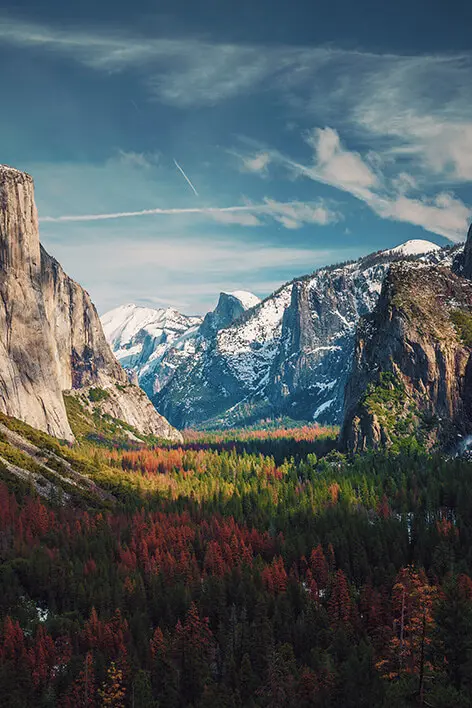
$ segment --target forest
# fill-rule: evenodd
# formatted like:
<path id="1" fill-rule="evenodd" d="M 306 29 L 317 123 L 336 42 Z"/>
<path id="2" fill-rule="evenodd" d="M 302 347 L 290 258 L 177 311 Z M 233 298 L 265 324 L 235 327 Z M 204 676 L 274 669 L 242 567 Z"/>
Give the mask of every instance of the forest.
<path id="1" fill-rule="evenodd" d="M 2 707 L 224 708 L 399 707 L 420 705 L 442 708 L 472 706 L 472 464 L 465 459 L 430 455 L 413 448 L 346 457 L 335 450 L 337 430 L 307 425 L 302 428 L 206 433 L 187 431 L 183 445 L 85 441 L 72 450 L 64 445 L 62 455 L 80 464 L 108 496 L 101 499 L 78 495 L 66 501 L 61 494 L 40 495 L 32 483 L 13 477 L 6 467 L 0 465 L 0 691 Z"/>

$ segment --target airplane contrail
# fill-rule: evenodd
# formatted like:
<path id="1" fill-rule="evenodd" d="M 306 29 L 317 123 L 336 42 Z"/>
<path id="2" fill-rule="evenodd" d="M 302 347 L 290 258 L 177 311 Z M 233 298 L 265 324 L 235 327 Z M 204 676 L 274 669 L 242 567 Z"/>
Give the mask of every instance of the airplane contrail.
<path id="1" fill-rule="evenodd" d="M 81 215 L 67 215 L 55 217 L 46 216 L 38 218 L 40 222 L 68 222 L 104 220 L 143 216 L 154 215 L 201 214 L 215 215 L 236 212 L 259 212 L 263 213 L 271 210 L 267 204 L 261 204 L 259 205 L 242 205 L 225 207 L 161 208 L 150 209 L 139 211 Z"/>
<path id="2" fill-rule="evenodd" d="M 197 191 L 192 183 L 182 168 L 179 164 L 174 158 L 173 160 L 175 165 L 181 173 L 197 197 L 199 195 Z"/>

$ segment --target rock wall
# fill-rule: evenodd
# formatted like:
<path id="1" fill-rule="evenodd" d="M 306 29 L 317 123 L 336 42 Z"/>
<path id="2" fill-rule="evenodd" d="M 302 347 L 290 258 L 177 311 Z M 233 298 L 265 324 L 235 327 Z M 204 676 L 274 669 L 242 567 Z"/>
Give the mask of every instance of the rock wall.
<path id="1" fill-rule="evenodd" d="M 178 439 L 180 435 L 157 413 L 147 397 L 139 388 L 130 384 L 126 373 L 115 359 L 105 339 L 98 315 L 87 292 L 66 275 L 62 268 L 40 245 L 33 181 L 30 176 L 12 168 L 0 166 L 0 325 L 3 335 L 0 340 L 0 410 L 60 438 L 73 439 L 62 396 L 64 391 L 75 391 L 91 386 L 103 388 L 109 392 L 107 399 L 99 405 L 102 410 L 132 425 L 142 432 Z"/>
<path id="2" fill-rule="evenodd" d="M 453 450 L 463 436 L 472 433 L 472 283 L 441 266 L 404 263 L 392 265 L 383 287 L 379 301 L 372 314 L 364 318 L 358 327 L 352 370 L 346 389 L 345 414 L 341 437 L 342 447 L 353 452 L 379 447 L 396 445 L 407 439 L 418 442 L 428 448 L 436 446 Z"/>

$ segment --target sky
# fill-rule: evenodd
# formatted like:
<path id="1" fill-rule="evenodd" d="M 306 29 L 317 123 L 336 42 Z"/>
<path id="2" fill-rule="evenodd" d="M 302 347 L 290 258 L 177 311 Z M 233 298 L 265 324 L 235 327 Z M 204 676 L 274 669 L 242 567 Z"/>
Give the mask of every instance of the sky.
<path id="1" fill-rule="evenodd" d="M 341 262 L 415 238 L 427 239 L 441 245 L 463 241 L 472 215 L 472 7 L 462 0 L 385 0 L 321 0 L 239 0 L 160 0 L 60 2 L 56 0 L 2 0 L 0 7 L 0 162 L 28 171 L 34 177 L 42 243 L 90 293 L 100 313 L 124 303 L 176 308 L 188 314 L 201 314 L 215 306 L 219 292 L 245 288 L 263 298 L 286 281 L 329 263 Z"/>

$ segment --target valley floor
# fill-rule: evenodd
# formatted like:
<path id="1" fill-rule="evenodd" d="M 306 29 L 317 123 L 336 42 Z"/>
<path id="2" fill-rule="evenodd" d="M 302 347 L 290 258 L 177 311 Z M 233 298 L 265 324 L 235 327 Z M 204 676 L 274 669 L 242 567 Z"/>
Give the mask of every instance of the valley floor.
<path id="1" fill-rule="evenodd" d="M 62 444 L 18 421 L 1 416 L 0 437 L 0 693 L 3 707 L 133 706 L 143 708 L 368 707 L 426 705 L 441 708 L 472 705 L 472 467 L 466 460 L 427 455 L 413 449 L 348 458 L 335 451 L 337 430 L 317 427 L 203 434 L 187 430 L 183 444 L 130 439 L 110 420 L 105 426 L 83 421 L 76 409 L 75 432 L 83 426 L 76 446 Z"/>

